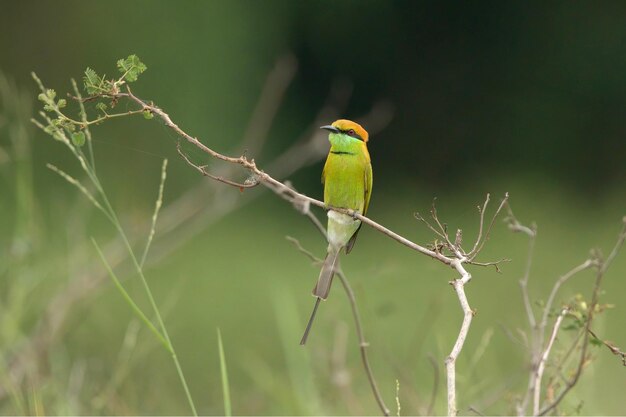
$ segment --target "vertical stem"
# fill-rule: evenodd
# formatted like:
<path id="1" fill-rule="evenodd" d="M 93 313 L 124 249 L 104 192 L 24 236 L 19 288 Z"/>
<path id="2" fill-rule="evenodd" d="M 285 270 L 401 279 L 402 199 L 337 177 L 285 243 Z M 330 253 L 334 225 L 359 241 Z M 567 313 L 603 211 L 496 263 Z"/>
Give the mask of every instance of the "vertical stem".
<path id="1" fill-rule="evenodd" d="M 538 415 L 540 403 L 541 383 L 546 363 L 555 340 L 562 321 L 569 309 L 564 308 L 556 319 L 548 344 L 545 350 L 542 354 L 537 368 L 533 396 L 533 414 L 534 416 Z"/>
<path id="2" fill-rule="evenodd" d="M 385 404 L 378 388 L 370 366 L 366 350 L 369 345 L 366 341 L 363 332 L 359 312 L 357 307 L 355 295 L 348 281 L 342 270 L 337 271 L 337 275 L 340 279 L 349 300 L 354 318 L 357 336 L 359 341 L 359 346 L 363 365 L 365 370 L 373 393 L 378 405 L 384 416 L 390 416 L 390 411 Z"/>
<path id="3" fill-rule="evenodd" d="M 448 416 L 457 416 L 456 384 L 455 370 L 456 361 L 464 345 L 474 313 L 470 307 L 464 289 L 464 285 L 471 279 L 471 275 L 464 269 L 462 264 L 465 259 L 457 259 L 452 262 L 451 266 L 455 268 L 460 273 L 462 277 L 451 282 L 456 292 L 464 314 L 463 321 L 457 338 L 450 355 L 446 358 L 445 362 L 447 373 L 448 407 Z"/>

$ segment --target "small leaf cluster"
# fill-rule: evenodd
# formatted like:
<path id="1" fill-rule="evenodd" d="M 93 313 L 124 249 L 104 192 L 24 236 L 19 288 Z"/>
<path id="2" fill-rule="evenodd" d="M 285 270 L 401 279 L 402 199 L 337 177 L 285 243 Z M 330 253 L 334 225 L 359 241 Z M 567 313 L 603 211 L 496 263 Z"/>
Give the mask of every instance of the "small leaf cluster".
<path id="1" fill-rule="evenodd" d="M 568 324 L 563 327 L 563 330 L 579 330 L 584 329 L 589 318 L 591 307 L 581 294 L 577 294 L 568 302 L 569 307 L 568 316 L 571 320 Z M 597 303 L 593 309 L 593 315 L 601 314 L 608 309 L 614 308 L 614 304 L 603 304 Z M 589 340 L 593 344 L 594 342 L 593 337 Z"/>
<path id="2" fill-rule="evenodd" d="M 96 71 L 88 67 L 85 71 L 83 79 L 85 89 L 88 94 L 94 96 L 110 96 L 119 93 L 120 87 L 126 83 L 136 82 L 138 78 L 147 68 L 145 64 L 134 54 L 124 59 L 118 59 L 117 64 L 118 71 L 122 74 L 118 79 L 107 80 L 105 75 L 100 76 Z"/>
<path id="3" fill-rule="evenodd" d="M 44 110 L 50 112 L 66 107 L 67 103 L 65 99 L 60 99 L 56 102 L 56 91 L 53 89 L 47 89 L 38 95 L 38 99 L 44 103 Z"/>
<path id="4" fill-rule="evenodd" d="M 69 133 L 73 135 L 76 130 L 76 124 L 69 118 L 64 115 L 61 110 L 67 106 L 67 102 L 66 99 L 56 99 L 56 91 L 52 89 L 43 89 L 41 93 L 38 95 L 38 99 L 44 104 L 43 109 L 47 112 L 57 114 L 54 118 L 47 117 L 48 124 L 44 129 L 45 132 L 60 140 L 60 131 L 64 129 Z"/>
<path id="5" fill-rule="evenodd" d="M 137 80 L 139 75 L 144 72 L 147 68 L 139 59 L 136 55 L 132 54 L 127 58 L 118 60 L 117 63 L 118 70 L 122 73 L 122 79 L 124 79 L 128 82 L 133 82 Z"/>

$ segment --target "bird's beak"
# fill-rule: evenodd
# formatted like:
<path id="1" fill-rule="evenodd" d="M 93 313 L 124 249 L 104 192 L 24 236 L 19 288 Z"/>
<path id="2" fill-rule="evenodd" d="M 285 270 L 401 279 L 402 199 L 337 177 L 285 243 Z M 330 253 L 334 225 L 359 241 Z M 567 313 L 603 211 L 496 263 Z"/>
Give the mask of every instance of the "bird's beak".
<path id="1" fill-rule="evenodd" d="M 335 127 L 331 125 L 324 125 L 326 126 L 322 126 L 319 128 L 327 130 L 334 133 L 339 133 L 339 130 Z"/>

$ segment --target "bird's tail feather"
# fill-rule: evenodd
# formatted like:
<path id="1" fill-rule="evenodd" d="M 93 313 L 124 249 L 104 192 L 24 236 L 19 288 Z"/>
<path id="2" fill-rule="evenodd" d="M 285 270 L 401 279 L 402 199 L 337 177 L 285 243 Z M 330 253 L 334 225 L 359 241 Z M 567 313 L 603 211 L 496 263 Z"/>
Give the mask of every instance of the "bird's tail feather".
<path id="1" fill-rule="evenodd" d="M 321 300 L 325 300 L 328 296 L 334 275 L 338 257 L 341 249 L 330 246 L 323 265 L 316 285 L 313 290 L 313 294 L 316 298 L 315 304 L 301 340 L 299 344 L 305 345 L 310 331 L 319 305 Z"/>
<path id="2" fill-rule="evenodd" d="M 313 290 L 313 295 L 323 300 L 327 299 L 331 286 L 340 250 L 340 248 L 330 246 L 319 276 L 317 283 Z"/>
<path id="3" fill-rule="evenodd" d="M 313 322 L 316 314 L 316 312 L 321 300 L 320 298 L 317 298 L 312 312 L 306 327 L 303 335 L 300 342 L 300 345 L 305 345 Z"/>

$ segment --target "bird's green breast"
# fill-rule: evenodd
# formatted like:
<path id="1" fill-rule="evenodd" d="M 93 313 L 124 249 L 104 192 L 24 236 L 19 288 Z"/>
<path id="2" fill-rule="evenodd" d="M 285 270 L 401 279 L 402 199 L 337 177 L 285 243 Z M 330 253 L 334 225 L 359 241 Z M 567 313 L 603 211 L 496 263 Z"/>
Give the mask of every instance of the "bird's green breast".
<path id="1" fill-rule="evenodd" d="M 352 138 L 347 138 L 343 135 L 330 135 L 331 147 L 324 170 L 324 202 L 330 207 L 354 209 L 363 212 L 365 204 L 366 186 L 366 170 L 370 163 L 366 148 L 362 142 Z"/>

